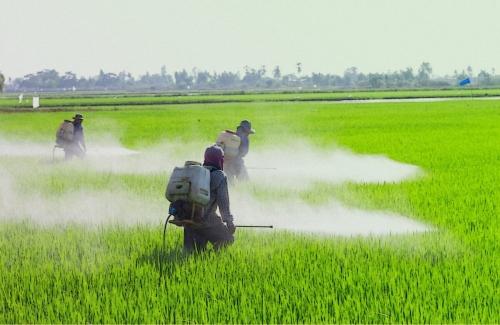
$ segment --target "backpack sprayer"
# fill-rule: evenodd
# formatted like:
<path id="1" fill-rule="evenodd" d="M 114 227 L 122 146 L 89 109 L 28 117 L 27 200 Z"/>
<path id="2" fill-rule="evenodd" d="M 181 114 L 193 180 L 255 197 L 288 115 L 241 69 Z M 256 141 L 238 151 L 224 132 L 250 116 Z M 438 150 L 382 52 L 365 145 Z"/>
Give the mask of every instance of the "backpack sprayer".
<path id="1" fill-rule="evenodd" d="M 55 159 L 55 150 L 58 148 L 64 149 L 66 145 L 72 141 L 73 141 L 74 133 L 74 127 L 73 123 L 69 120 L 64 120 L 60 125 L 57 130 L 56 133 L 56 142 L 52 150 L 52 160 L 54 163 Z"/>

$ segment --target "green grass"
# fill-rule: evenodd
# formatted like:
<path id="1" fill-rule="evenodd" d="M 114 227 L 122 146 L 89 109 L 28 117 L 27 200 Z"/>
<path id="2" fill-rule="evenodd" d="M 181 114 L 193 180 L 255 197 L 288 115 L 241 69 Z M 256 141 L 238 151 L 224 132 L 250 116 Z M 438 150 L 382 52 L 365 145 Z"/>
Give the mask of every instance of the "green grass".
<path id="1" fill-rule="evenodd" d="M 238 230 L 236 243 L 224 252 L 185 256 L 180 253 L 181 231 L 169 228 L 164 277 L 160 278 L 159 264 L 161 239 L 161 227 L 107 227 L 87 228 L 76 225 L 61 227 L 38 227 L 29 223 L 3 222 L 0 232 L 0 323 L 86 322 L 243 323 L 403 323 L 500 323 L 500 207 L 500 101 L 452 101 L 429 103 L 339 104 L 319 103 L 243 103 L 154 106 L 124 106 L 118 111 L 103 110 L 86 112 L 85 124 L 90 144 L 106 134 L 112 134 L 129 148 L 149 147 L 167 141 L 206 144 L 211 142 L 219 130 L 230 127 L 243 118 L 251 119 L 258 133 L 251 139 L 253 149 L 292 143 L 298 137 L 322 149 L 340 145 L 361 153 L 384 154 L 396 160 L 421 166 L 427 174 L 421 178 L 397 184 L 349 184 L 337 186 L 321 182 L 316 189 L 295 190 L 305 202 L 324 202 L 334 197 L 350 205 L 401 213 L 436 227 L 436 231 L 425 234 L 379 238 L 320 238 L 283 232 L 261 233 Z M 44 193 L 49 197 L 76 190 L 73 176 L 82 190 L 119 189 L 159 204 L 166 175 L 127 175 L 98 173 L 89 169 L 76 170 L 64 166 L 59 169 L 36 168 L 36 159 L 2 158 L 0 167 L 8 171 L 24 165 L 27 171 L 18 176 L 25 190 Z M 0 114 L 0 134 L 3 138 L 51 141 L 58 122 L 70 113 L 61 112 Z M 252 191 L 279 199 L 294 193 L 276 192 L 255 186 Z"/>
<path id="2" fill-rule="evenodd" d="M 157 105 L 199 103 L 255 102 L 308 101 L 334 101 L 360 99 L 386 99 L 419 98 L 460 97 L 477 97 L 500 96 L 500 89 L 480 89 L 459 88 L 455 89 L 417 89 L 361 91 L 357 90 L 327 92 L 323 91 L 313 92 L 281 92 L 226 94 L 215 93 L 211 94 L 196 93 L 190 94 L 185 93 L 171 94 L 118 94 L 94 96 L 77 95 L 73 97 L 69 95 L 45 94 L 40 95 L 42 110 L 66 110 L 81 106 L 80 110 L 99 109 L 103 106 L 108 108 L 120 109 L 122 105 Z M 28 109 L 32 107 L 31 97 L 27 96 L 20 105 L 17 98 L 9 96 L 0 97 L 0 110 L 6 111 Z"/>

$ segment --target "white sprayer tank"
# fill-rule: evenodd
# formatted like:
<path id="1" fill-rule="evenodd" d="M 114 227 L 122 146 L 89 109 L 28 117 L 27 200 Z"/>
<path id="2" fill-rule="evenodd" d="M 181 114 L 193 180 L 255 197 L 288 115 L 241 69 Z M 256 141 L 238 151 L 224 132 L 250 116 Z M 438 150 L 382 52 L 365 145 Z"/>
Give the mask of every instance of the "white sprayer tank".
<path id="1" fill-rule="evenodd" d="M 224 153 L 224 157 L 229 159 L 237 157 L 239 153 L 239 149 L 241 141 L 240 137 L 236 133 L 229 130 L 224 130 L 226 131 L 221 132 L 217 138 L 216 143 L 223 149 Z"/>
<path id="2" fill-rule="evenodd" d="M 210 199 L 210 171 L 199 163 L 195 162 L 187 161 L 183 167 L 175 167 L 168 182 L 165 197 L 171 202 L 182 200 L 202 205 L 206 205 Z"/>

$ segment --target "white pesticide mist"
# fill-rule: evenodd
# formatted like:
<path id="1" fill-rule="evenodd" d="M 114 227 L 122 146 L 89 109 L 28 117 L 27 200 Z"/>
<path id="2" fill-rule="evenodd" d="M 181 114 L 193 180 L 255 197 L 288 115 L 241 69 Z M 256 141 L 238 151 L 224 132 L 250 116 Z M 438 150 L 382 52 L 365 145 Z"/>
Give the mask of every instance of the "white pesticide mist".
<path id="1" fill-rule="evenodd" d="M 37 224 L 46 226 L 72 224 L 79 224 L 89 226 L 112 225 L 157 224 L 165 217 L 167 208 L 166 202 L 161 199 L 163 193 L 158 193 L 158 197 L 150 198 L 133 194 L 122 188 L 114 186 L 104 189 L 93 189 L 83 188 L 76 190 L 72 190 L 59 194 L 47 194 L 29 190 L 21 186 L 21 182 L 29 177 L 36 190 L 37 177 L 57 174 L 61 172 L 67 173 L 72 171 L 98 174 L 102 172 L 132 173 L 136 167 L 139 173 L 146 173 L 150 171 L 144 157 L 137 151 L 124 148 L 111 138 L 107 137 L 100 143 L 89 145 L 85 160 L 74 159 L 65 163 L 63 150 L 56 147 L 53 160 L 53 151 L 54 143 L 46 143 L 0 139 L 0 220 L 29 220 Z M 13 159 L 17 164 L 9 163 L 2 167 L 2 158 Z M 153 170 L 157 171 L 156 165 Z"/>
<path id="2" fill-rule="evenodd" d="M 346 182 L 363 183 L 373 183 L 398 182 L 419 176 L 422 172 L 417 166 L 400 163 L 380 155 L 363 155 L 355 154 L 344 149 L 320 150 L 304 144 L 292 146 L 252 151 L 245 160 L 252 182 L 271 186 L 300 188 L 319 181 L 337 184 Z M 101 171 L 116 173 L 137 174 L 143 174 L 163 172 L 170 172 L 172 168 L 183 164 L 185 160 L 192 160 L 201 161 L 205 147 L 201 145 L 197 145 L 181 143 L 168 143 L 159 145 L 139 151 L 126 149 L 111 139 L 104 142 L 90 145 L 85 160 L 81 162 L 85 167 Z M 51 159 L 53 144 L 1 140 L 0 137 L 0 157 L 38 157 L 44 159 Z M 55 151 L 56 162 L 62 160 L 64 155 L 61 148 Z"/>
<path id="3" fill-rule="evenodd" d="M 100 142 L 87 144 L 88 149 L 84 160 L 75 159 L 69 163 L 80 168 L 91 169 L 97 172 L 107 172 L 119 174 L 138 174 L 165 173 L 169 172 L 176 166 L 183 165 L 185 160 L 191 160 L 200 161 L 203 155 L 204 147 L 191 144 L 185 144 L 180 142 L 176 144 L 168 143 L 162 144 L 139 151 L 126 148 L 122 146 L 115 140 L 109 136 L 103 138 Z M 19 158 L 33 158 L 38 159 L 42 162 L 52 162 L 57 163 L 64 161 L 64 152 L 62 148 L 54 148 L 54 143 L 46 142 L 13 141 L 0 138 L 0 160 L 2 157 Z"/>
<path id="4" fill-rule="evenodd" d="M 236 186 L 230 188 L 231 206 L 237 224 L 256 225 L 272 225 L 277 229 L 308 233 L 347 236 L 360 236 L 411 233 L 432 230 L 428 226 L 405 217 L 391 213 L 369 211 L 348 207 L 332 198 L 327 203 L 313 206 L 299 199 L 295 191 L 313 188 L 316 182 L 339 184 L 346 182 L 367 183 L 399 182 L 422 175 L 422 171 L 416 166 L 400 163 L 383 156 L 355 154 L 344 149 L 320 150 L 304 144 L 262 150 L 252 150 L 246 160 L 251 179 L 250 185 L 267 188 L 270 194 L 274 188 L 280 192 L 289 191 L 293 194 L 285 199 L 269 198 L 263 201 L 255 198 L 247 190 L 253 186 Z M 0 139 L 0 216 L 0 220 L 19 220 L 28 219 L 40 225 L 47 225 L 76 223 L 90 226 L 119 224 L 123 225 L 146 224 L 159 224 L 165 218 L 169 203 L 162 198 L 163 192 L 153 198 L 131 193 L 124 188 L 89 189 L 85 188 L 52 195 L 21 190 L 20 179 L 26 176 L 25 171 L 10 164 L 4 170 L 1 158 L 13 158 L 23 161 L 51 162 L 53 144 Z M 205 146 L 197 144 L 167 143 L 137 151 L 124 148 L 115 141 L 108 139 L 100 143 L 89 143 L 86 159 L 72 161 L 68 163 L 39 164 L 45 173 L 58 173 L 60 168 L 95 173 L 138 174 L 165 174 L 165 180 L 174 166 L 181 166 L 185 160 L 201 160 Z M 56 153 L 56 160 L 62 162 L 64 153 L 59 149 Z M 36 176 L 32 181 L 36 186 Z"/>
<path id="5" fill-rule="evenodd" d="M 120 190 L 92 191 L 78 191 L 66 193 L 59 196 L 47 197 L 40 194 L 24 193 L 15 187 L 15 183 L 4 174 L 0 172 L 0 196 L 0 220 L 29 220 L 42 226 L 77 224 L 89 226 L 112 225 L 125 225 L 148 224 L 162 221 L 162 212 L 166 209 L 156 202 L 148 202 L 143 198 L 139 198 Z"/>
<path id="6" fill-rule="evenodd" d="M 0 158 L 3 157 L 41 157 L 45 156 L 49 157 L 51 154 L 53 145 L 46 143 L 35 143 L 27 141 L 11 141 L 0 138 Z"/>
<path id="7" fill-rule="evenodd" d="M 23 141 L 11 141 L 0 138 L 0 157 L 28 157 L 51 158 L 53 153 L 54 143 L 47 143 Z M 131 150 L 118 145 L 112 141 L 102 145 L 99 144 L 90 148 L 86 154 L 90 157 L 101 157 L 130 156 L 138 153 L 138 151 Z M 55 154 L 57 158 L 61 158 L 63 155 L 62 149 L 56 148 Z"/>
<path id="8" fill-rule="evenodd" d="M 259 202 L 245 194 L 237 193 L 232 193 L 232 209 L 236 214 L 237 224 L 244 225 L 272 225 L 276 229 L 281 229 L 295 232 L 317 234 L 343 236 L 373 236 L 394 234 L 407 234 L 428 231 L 432 229 L 426 225 L 403 216 L 391 213 L 370 211 L 348 207 L 341 203 L 331 199 L 328 203 L 315 206 L 304 203 L 300 199 L 294 200 L 289 199 L 275 202 Z"/>
<path id="9" fill-rule="evenodd" d="M 314 189 L 314 184 L 319 182 L 332 184 L 353 183 L 393 183 L 415 178 L 424 173 L 418 166 L 401 163 L 380 155 L 364 155 L 356 154 L 344 149 L 319 150 L 303 143 L 292 147 L 262 150 L 251 154 L 246 161 L 252 182 L 269 188 L 288 189 Z M 412 233 L 430 231 L 430 227 L 406 217 L 392 213 L 369 211 L 348 207 L 332 198 L 327 204 L 309 205 L 297 197 L 287 200 L 258 202 L 246 193 L 232 193 L 236 200 L 232 200 L 233 210 L 238 212 L 238 223 L 272 225 L 276 228 L 297 232 L 344 236 L 363 236 Z"/>
<path id="10" fill-rule="evenodd" d="M 106 156 L 93 154 L 88 156 L 83 162 L 87 167 L 99 172 L 107 172 L 119 174 L 153 174 L 164 173 L 166 176 L 176 166 L 181 166 L 188 160 L 201 161 L 204 150 L 204 146 L 195 146 L 191 144 L 184 144 L 180 143 L 174 144 L 166 144 L 159 145 L 126 155 L 110 155 Z M 121 147 L 112 147 L 119 151 Z M 102 149 L 106 151 L 107 147 L 100 147 Z"/>
<path id="11" fill-rule="evenodd" d="M 355 154 L 344 149 L 335 149 L 331 151 L 322 151 L 303 144 L 287 148 L 270 149 L 253 153 L 245 160 L 252 181 L 273 187 L 282 187 L 301 188 L 309 186 L 315 182 L 323 182 L 338 184 L 346 182 L 359 183 L 373 183 L 398 182 L 419 176 L 422 172 L 417 166 L 400 163 L 380 155 L 363 155 Z"/>

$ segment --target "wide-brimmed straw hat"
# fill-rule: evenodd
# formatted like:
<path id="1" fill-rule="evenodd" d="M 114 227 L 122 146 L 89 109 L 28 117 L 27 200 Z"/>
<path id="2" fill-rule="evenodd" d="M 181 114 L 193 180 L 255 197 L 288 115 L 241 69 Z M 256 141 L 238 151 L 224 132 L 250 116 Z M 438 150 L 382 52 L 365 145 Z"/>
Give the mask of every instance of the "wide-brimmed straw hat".
<path id="1" fill-rule="evenodd" d="M 75 116 L 71 119 L 76 120 L 84 120 L 83 115 L 81 114 L 75 114 Z"/>
<path id="2" fill-rule="evenodd" d="M 242 122 L 241 120 L 239 127 L 240 127 L 250 134 L 254 134 L 255 132 L 255 131 L 251 126 L 251 122 L 247 120 L 243 120 Z"/>

